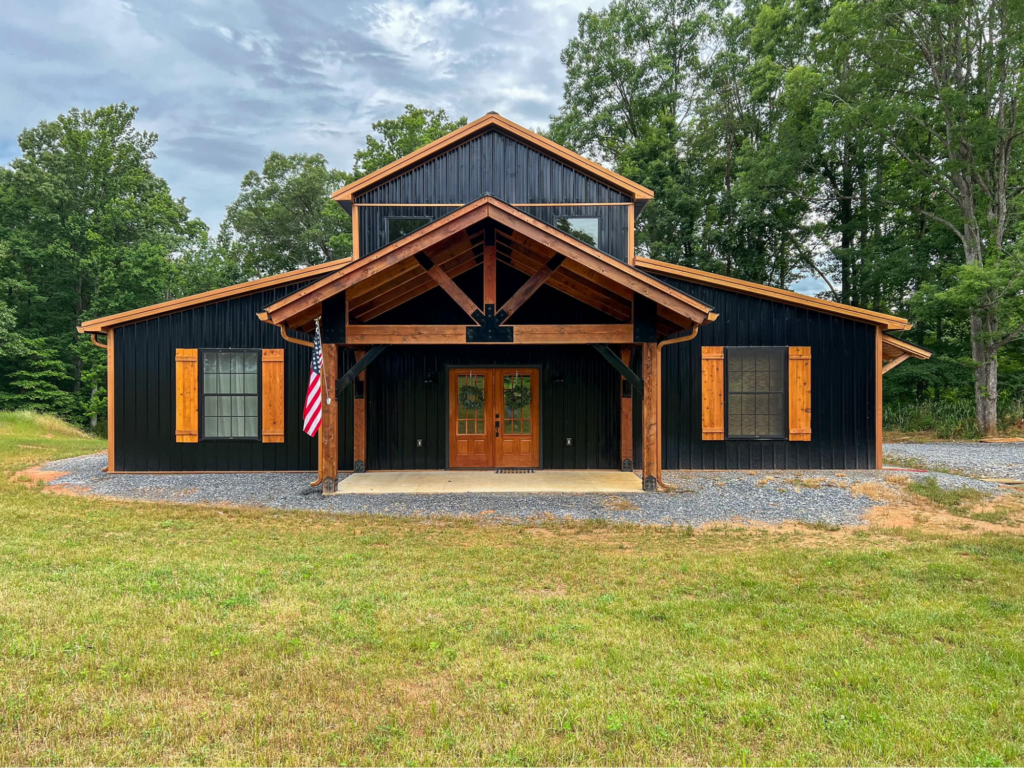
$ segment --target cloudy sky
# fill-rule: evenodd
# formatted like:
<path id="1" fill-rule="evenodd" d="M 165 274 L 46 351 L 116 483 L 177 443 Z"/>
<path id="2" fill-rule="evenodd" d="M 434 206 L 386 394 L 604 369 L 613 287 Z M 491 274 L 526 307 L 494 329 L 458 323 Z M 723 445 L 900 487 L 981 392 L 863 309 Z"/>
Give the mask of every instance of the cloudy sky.
<path id="1" fill-rule="evenodd" d="M 268 152 L 322 152 L 333 166 L 347 169 L 374 121 L 400 114 L 406 104 L 447 110 L 450 116 L 476 118 L 493 109 L 528 127 L 543 127 L 560 103 L 563 73 L 558 54 L 576 31 L 577 14 L 588 7 L 602 7 L 601 0 L 185 0 L 6 0 L 0 19 L 0 164 L 18 155 L 17 136 L 21 130 L 76 106 L 86 109 L 121 101 L 140 107 L 139 127 L 158 133 L 156 170 L 215 233 L 247 170 L 259 168 Z M 792 287 L 811 294 L 824 288 L 816 279 L 805 278 Z"/>
<path id="2" fill-rule="evenodd" d="M 260 167 L 268 152 L 323 152 L 333 166 L 347 168 L 374 120 L 399 115 L 407 103 L 475 118 L 493 109 L 529 127 L 543 127 L 560 102 L 563 71 L 558 54 L 575 32 L 577 13 L 601 0 L 363 0 L 6 0 L 0 22 L 0 164 L 18 155 L 17 135 L 23 129 L 76 106 L 86 108 L 122 101 L 140 107 L 139 126 L 159 133 L 157 171 L 197 214 L 215 231 L 246 170 Z"/>

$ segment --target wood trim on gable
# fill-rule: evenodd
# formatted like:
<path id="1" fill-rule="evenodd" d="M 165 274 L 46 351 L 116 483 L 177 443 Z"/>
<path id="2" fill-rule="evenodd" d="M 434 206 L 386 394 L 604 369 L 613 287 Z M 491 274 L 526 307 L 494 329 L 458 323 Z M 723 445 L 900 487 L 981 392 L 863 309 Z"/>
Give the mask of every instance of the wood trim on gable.
<path id="1" fill-rule="evenodd" d="M 583 270 L 624 292 L 634 292 L 651 299 L 696 325 L 712 321 L 715 316 L 710 307 L 665 283 L 599 251 L 493 197 L 486 196 L 425 226 L 366 257 L 358 260 L 319 282 L 295 292 L 267 308 L 260 318 L 273 324 L 297 328 L 309 323 L 318 311 L 318 305 L 330 296 L 354 286 L 421 252 L 429 258 L 448 247 L 447 242 L 475 224 L 489 219 L 505 226 L 543 247 L 567 257 L 565 270 Z"/>
<path id="2" fill-rule="evenodd" d="M 408 169 L 463 142 L 491 128 L 497 128 L 509 134 L 515 138 L 589 176 L 637 200 L 653 200 L 653 191 L 586 158 L 558 144 L 503 117 L 494 111 L 444 136 L 343 187 L 332 194 L 332 199 L 338 202 L 352 202 L 355 195 L 363 193 Z"/>
<path id="3" fill-rule="evenodd" d="M 339 270 L 353 262 L 353 258 L 349 257 L 274 275 L 144 307 L 94 319 L 82 323 L 77 330 L 81 333 L 106 333 L 110 328 L 181 311 L 192 307 L 214 303 L 241 296 L 264 291 L 274 287 L 317 277 Z"/>
<path id="4" fill-rule="evenodd" d="M 912 327 L 911 323 L 903 318 L 800 294 L 793 291 L 766 286 L 752 282 L 643 257 L 636 257 L 636 268 L 711 287 L 733 291 L 840 316 L 880 326 L 887 330 L 906 330 Z"/>

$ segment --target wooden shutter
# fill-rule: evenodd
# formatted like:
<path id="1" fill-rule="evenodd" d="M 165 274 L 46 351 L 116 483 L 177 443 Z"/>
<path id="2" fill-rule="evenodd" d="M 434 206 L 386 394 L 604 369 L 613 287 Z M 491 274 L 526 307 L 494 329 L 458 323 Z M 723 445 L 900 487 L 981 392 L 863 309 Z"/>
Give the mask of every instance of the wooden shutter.
<path id="1" fill-rule="evenodd" d="M 177 349 L 175 363 L 176 409 L 176 429 L 175 434 L 176 442 L 185 443 L 198 443 L 199 407 L 198 382 L 198 349 Z"/>
<path id="2" fill-rule="evenodd" d="M 702 440 L 725 440 L 724 419 L 724 347 L 718 346 L 702 347 Z"/>
<path id="3" fill-rule="evenodd" d="M 284 385 L 284 349 L 262 349 L 262 443 L 284 443 L 284 412 L 285 408 Z"/>
<path id="4" fill-rule="evenodd" d="M 789 347 L 789 441 L 811 441 L 811 348 L 806 346 L 798 347 Z"/>

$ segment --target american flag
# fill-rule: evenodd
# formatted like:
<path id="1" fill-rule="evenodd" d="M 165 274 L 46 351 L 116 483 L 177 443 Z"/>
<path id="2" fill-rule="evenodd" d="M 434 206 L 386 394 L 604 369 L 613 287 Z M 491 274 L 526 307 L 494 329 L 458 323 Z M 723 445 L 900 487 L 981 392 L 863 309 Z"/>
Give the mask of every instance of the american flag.
<path id="1" fill-rule="evenodd" d="M 313 351 L 313 356 L 310 369 L 309 380 L 303 413 L 303 431 L 310 436 L 316 436 L 321 425 L 322 418 L 321 391 L 321 374 L 323 363 L 323 355 L 319 321 L 317 319 Z"/>

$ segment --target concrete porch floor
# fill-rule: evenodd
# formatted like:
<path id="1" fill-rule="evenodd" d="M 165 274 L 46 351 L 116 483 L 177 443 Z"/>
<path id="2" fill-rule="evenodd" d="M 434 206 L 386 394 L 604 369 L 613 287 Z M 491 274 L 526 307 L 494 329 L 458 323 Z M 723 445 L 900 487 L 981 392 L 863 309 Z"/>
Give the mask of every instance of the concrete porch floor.
<path id="1" fill-rule="evenodd" d="M 643 492 L 640 478 L 632 472 L 612 471 L 574 471 L 538 470 L 532 473 L 497 473 L 493 470 L 455 471 L 405 471 L 352 474 L 338 483 L 335 494 L 440 494 L 463 493 L 618 493 Z"/>

